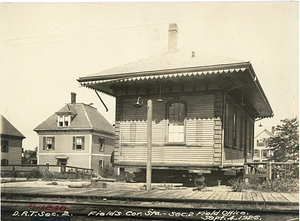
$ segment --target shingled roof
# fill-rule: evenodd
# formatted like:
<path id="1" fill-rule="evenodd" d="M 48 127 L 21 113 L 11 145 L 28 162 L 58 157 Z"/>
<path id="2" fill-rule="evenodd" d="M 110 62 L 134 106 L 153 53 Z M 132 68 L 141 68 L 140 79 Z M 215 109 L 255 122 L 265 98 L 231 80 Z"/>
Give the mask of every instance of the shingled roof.
<path id="1" fill-rule="evenodd" d="M 108 133 L 114 135 L 114 129 L 112 125 L 97 111 L 97 109 L 89 105 L 82 103 L 76 103 L 74 104 L 67 104 L 62 108 L 58 111 L 52 115 L 46 120 L 35 128 L 34 131 L 38 132 L 41 131 L 48 131 L 59 130 L 63 131 L 68 130 L 93 130 Z M 75 115 L 69 127 L 58 127 L 57 120 L 57 113 L 66 113 L 70 114 Z"/>
<path id="2" fill-rule="evenodd" d="M 15 128 L 5 117 L 0 114 L 0 125 L 1 123 L 0 131 L 0 135 L 5 135 L 17 137 L 24 139 L 25 137 L 22 133 Z"/>

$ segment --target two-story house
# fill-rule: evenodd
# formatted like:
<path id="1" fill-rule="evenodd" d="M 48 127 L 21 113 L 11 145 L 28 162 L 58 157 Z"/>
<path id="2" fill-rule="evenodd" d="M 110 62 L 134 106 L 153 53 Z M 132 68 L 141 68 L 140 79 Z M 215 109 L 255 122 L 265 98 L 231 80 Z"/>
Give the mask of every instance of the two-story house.
<path id="1" fill-rule="evenodd" d="M 101 172 L 105 166 L 112 166 L 111 159 L 114 148 L 114 127 L 90 104 L 76 103 L 76 94 L 71 92 L 71 102 L 65 105 L 33 130 L 39 135 L 39 143 L 37 157 L 38 164 L 63 165 L 73 166 L 90 169 L 94 169 L 94 172 L 101 173 Z"/>
<path id="2" fill-rule="evenodd" d="M 272 129 L 272 133 L 266 129 L 265 129 L 255 136 L 254 141 L 254 162 L 261 162 L 265 161 L 272 155 L 272 151 L 268 146 L 267 140 L 271 137 L 274 137 L 274 126 Z"/>
<path id="3" fill-rule="evenodd" d="M 22 160 L 22 142 L 25 137 L 22 133 L 15 128 L 6 118 L 1 115 L 0 116 L 0 126 L 1 124 L 0 131 L 1 151 L 1 165 L 14 164 L 21 164 Z"/>

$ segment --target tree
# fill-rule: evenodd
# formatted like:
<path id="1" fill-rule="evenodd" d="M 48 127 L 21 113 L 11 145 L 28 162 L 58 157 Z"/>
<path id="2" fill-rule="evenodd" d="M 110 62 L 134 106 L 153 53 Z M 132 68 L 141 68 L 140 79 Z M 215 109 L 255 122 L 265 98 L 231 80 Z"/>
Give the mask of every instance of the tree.
<path id="1" fill-rule="evenodd" d="M 274 151 L 273 157 L 272 155 L 270 159 L 278 162 L 285 162 L 289 160 L 298 161 L 299 159 L 299 122 L 297 118 L 297 117 L 294 118 L 281 120 L 282 123 L 276 127 L 275 136 L 268 139 L 268 143 L 269 147 Z"/>

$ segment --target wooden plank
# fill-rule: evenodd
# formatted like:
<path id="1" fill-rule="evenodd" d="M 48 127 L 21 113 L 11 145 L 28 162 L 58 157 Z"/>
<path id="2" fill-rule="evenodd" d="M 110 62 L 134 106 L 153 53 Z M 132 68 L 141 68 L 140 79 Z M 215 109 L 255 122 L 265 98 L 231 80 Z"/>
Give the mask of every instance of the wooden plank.
<path id="1" fill-rule="evenodd" d="M 299 200 L 297 199 L 292 195 L 288 193 L 281 193 L 281 195 L 285 198 L 291 203 L 299 203 Z"/>
<path id="2" fill-rule="evenodd" d="M 223 199 L 225 199 L 227 195 L 231 193 L 231 192 L 230 192 L 225 191 L 221 192 L 221 194 L 219 198 L 218 197 L 218 201 L 226 201 Z"/>
<path id="3" fill-rule="evenodd" d="M 242 200 L 242 193 L 240 192 L 233 192 L 231 199 L 231 201 L 233 201 L 238 202 Z"/>
<path id="4" fill-rule="evenodd" d="M 289 201 L 279 193 L 271 193 L 271 195 L 275 198 L 277 202 L 282 203 L 288 203 Z"/>
<path id="5" fill-rule="evenodd" d="M 263 197 L 260 192 L 252 192 L 252 197 L 254 202 L 259 203 L 264 203 L 265 202 Z"/>
<path id="6" fill-rule="evenodd" d="M 192 197 L 194 198 L 192 199 L 203 200 L 207 200 L 210 196 L 214 194 L 214 192 L 206 192 L 198 191 L 198 193 Z"/>
<path id="7" fill-rule="evenodd" d="M 223 192 L 217 191 L 219 192 L 214 192 L 208 199 L 208 200 L 217 201 L 220 197 L 222 193 Z"/>
<path id="8" fill-rule="evenodd" d="M 194 199 L 194 196 L 199 192 L 197 191 L 192 191 L 192 192 L 188 194 L 185 198 L 186 199 Z"/>
<path id="9" fill-rule="evenodd" d="M 234 192 L 228 192 L 228 194 L 222 199 L 225 201 L 230 201 L 232 197 L 233 193 Z"/>
<path id="10" fill-rule="evenodd" d="M 272 203 L 277 202 L 275 198 L 271 195 L 271 193 L 262 192 L 262 195 L 266 203 Z"/>
<path id="11" fill-rule="evenodd" d="M 247 202 L 253 202 L 253 198 L 251 192 L 243 192 L 242 195 L 242 201 Z"/>

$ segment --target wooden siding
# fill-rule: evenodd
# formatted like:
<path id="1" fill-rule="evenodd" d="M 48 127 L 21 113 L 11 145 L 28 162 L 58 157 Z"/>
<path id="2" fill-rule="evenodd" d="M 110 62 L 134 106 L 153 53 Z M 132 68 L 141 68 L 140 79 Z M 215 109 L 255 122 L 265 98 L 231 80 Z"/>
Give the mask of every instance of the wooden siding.
<path id="1" fill-rule="evenodd" d="M 80 133 L 73 133 L 65 132 L 67 133 L 62 133 L 44 134 L 39 136 L 39 153 L 64 153 L 68 152 L 73 153 L 80 153 L 78 152 L 85 153 L 89 153 L 90 143 L 90 134 Z M 55 137 L 55 149 L 53 150 L 43 150 L 43 137 Z M 73 137 L 76 136 L 84 136 L 84 150 L 73 150 Z"/>
<path id="2" fill-rule="evenodd" d="M 100 156 L 96 155 L 98 156 L 93 155 L 91 160 L 92 160 L 91 166 L 92 165 L 91 169 L 95 170 L 92 172 L 98 173 L 103 172 L 100 169 L 99 164 L 99 160 L 103 160 L 104 162 L 104 167 L 108 166 L 110 167 L 113 165 L 110 162 L 111 157 L 109 156 Z"/>
<path id="3" fill-rule="evenodd" d="M 63 155 L 69 157 L 67 161 L 67 165 L 69 166 L 73 166 L 85 168 L 89 168 L 89 156 L 87 155 L 83 155 L 77 154 L 79 155 Z M 63 156 L 59 154 L 55 155 L 46 154 L 48 155 L 39 155 L 39 164 L 45 164 L 47 163 L 56 165 L 57 164 L 57 160 L 56 157 L 58 157 Z"/>
<path id="4" fill-rule="evenodd" d="M 172 145 L 167 145 L 167 141 L 168 123 L 166 109 L 169 102 L 174 101 L 174 96 L 163 96 L 163 102 L 154 102 L 153 107 L 152 138 L 153 147 L 152 160 L 155 165 L 171 165 L 175 166 L 179 164 L 185 164 L 190 166 L 194 163 L 198 165 L 212 165 L 214 161 L 214 156 L 220 158 L 220 154 L 214 152 L 214 137 L 218 138 L 221 134 L 215 135 L 214 104 L 214 94 L 198 93 L 198 97 L 185 95 L 177 98 L 180 101 L 184 101 L 187 105 L 186 109 L 185 132 L 185 145 L 180 146 Z M 120 164 L 129 164 L 133 165 L 144 164 L 146 160 L 147 124 L 147 115 L 145 107 L 137 109 L 132 106 L 136 102 L 136 98 L 124 98 L 122 102 L 118 99 L 117 109 L 122 107 L 123 110 L 122 115 L 123 121 L 116 122 L 115 131 L 115 163 Z M 145 97 L 144 103 L 148 100 Z M 116 112 L 120 114 L 121 111 Z"/>
<path id="5" fill-rule="evenodd" d="M 21 164 L 22 162 L 22 139 L 5 138 L 1 138 L 1 140 L 7 140 L 8 142 L 8 152 L 1 152 L 1 161 L 2 159 L 6 159 L 8 160 L 8 164 Z"/>
<path id="6" fill-rule="evenodd" d="M 92 137 L 92 154 L 108 154 L 110 155 L 114 150 L 114 138 L 110 136 L 98 134 L 93 134 Z M 105 142 L 104 149 L 104 151 L 99 151 L 99 138 L 103 138 Z"/>
<path id="7" fill-rule="evenodd" d="M 210 164 L 212 167 L 213 161 L 213 150 L 211 146 L 196 147 L 178 146 L 152 146 L 152 161 L 154 165 L 158 166 L 162 166 L 166 165 L 170 166 L 187 165 L 191 166 L 193 165 L 198 166 L 202 164 L 206 164 L 206 165 Z M 135 165 L 133 164 L 140 165 L 145 165 L 147 157 L 147 148 L 144 144 L 143 146 L 122 146 L 120 149 L 118 161 L 122 164 Z"/>

